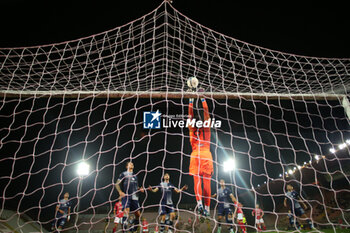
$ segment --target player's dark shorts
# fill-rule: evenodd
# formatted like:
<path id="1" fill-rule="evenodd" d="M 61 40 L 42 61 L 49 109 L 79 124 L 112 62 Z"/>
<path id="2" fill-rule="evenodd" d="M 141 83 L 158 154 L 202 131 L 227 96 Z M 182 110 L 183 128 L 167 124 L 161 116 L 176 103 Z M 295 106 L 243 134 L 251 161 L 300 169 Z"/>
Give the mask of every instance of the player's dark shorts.
<path id="1" fill-rule="evenodd" d="M 131 200 L 133 199 L 129 196 L 126 196 L 122 198 L 122 208 L 123 210 L 127 208 L 130 208 L 130 211 L 135 211 L 139 209 L 140 208 L 138 200 Z"/>
<path id="2" fill-rule="evenodd" d="M 300 208 L 291 208 L 291 212 L 296 216 L 300 216 L 304 214 L 305 212 L 303 208 L 299 207 Z"/>
<path id="3" fill-rule="evenodd" d="M 56 217 L 52 224 L 53 227 L 58 226 L 56 227 L 60 226 L 63 227 L 67 221 L 67 217 L 64 217 L 59 215 L 57 216 Z"/>
<path id="4" fill-rule="evenodd" d="M 221 216 L 232 215 L 232 211 L 231 208 L 227 207 L 226 208 L 223 204 L 219 204 L 218 207 L 218 215 Z"/>
<path id="5" fill-rule="evenodd" d="M 166 215 L 171 213 L 175 211 L 173 205 L 169 205 L 161 204 L 160 208 L 159 209 L 159 214 L 162 215 Z"/>

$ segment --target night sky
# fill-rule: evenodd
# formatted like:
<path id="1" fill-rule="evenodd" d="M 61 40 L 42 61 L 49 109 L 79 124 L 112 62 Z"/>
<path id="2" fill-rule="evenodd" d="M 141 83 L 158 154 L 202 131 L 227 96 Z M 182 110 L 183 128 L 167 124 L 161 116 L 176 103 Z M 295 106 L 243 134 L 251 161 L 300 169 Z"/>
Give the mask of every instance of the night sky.
<path id="1" fill-rule="evenodd" d="M 310 5 L 304 4 L 274 4 L 264 3 L 251 5 L 240 2 L 224 1 L 217 2 L 213 1 L 179 1 L 174 1 L 173 6 L 182 13 L 201 24 L 224 34 L 243 41 L 270 49 L 299 55 L 323 57 L 337 57 L 348 58 L 350 50 L 349 40 L 350 36 L 347 31 L 350 19 L 347 15 L 345 4 L 319 3 Z M 160 0 L 148 1 L 116 1 L 112 3 L 108 1 L 99 1 L 93 4 L 88 4 L 82 1 L 68 1 L 52 2 L 16 0 L 12 1 L 5 0 L 0 3 L 1 34 L 0 47 L 26 46 L 48 44 L 76 39 L 105 31 L 127 23 L 140 17 L 156 8 L 161 2 Z"/>
<path id="2" fill-rule="evenodd" d="M 78 181 L 75 172 L 76 163 L 84 157 L 92 166 L 93 172 L 84 180 L 82 210 L 90 209 L 94 206 L 110 206 L 109 201 L 118 198 L 113 185 L 129 158 L 133 158 L 140 182 L 146 186 L 158 184 L 165 167 L 176 185 L 192 184 L 188 173 L 189 155 L 191 151 L 187 129 L 145 130 L 142 126 L 142 112 L 154 109 L 170 114 L 187 113 L 186 102 L 176 98 L 168 102 L 158 99 L 142 99 L 128 98 L 124 99 L 84 98 L 23 98 L 19 101 L 15 98 L 1 98 L 0 123 L 1 152 L 0 169 L 0 190 L 7 190 L 2 195 L 9 198 L 1 202 L 1 207 L 17 208 L 44 222 L 49 219 L 58 198 L 55 194 L 69 191 L 76 203 Z M 314 154 L 328 154 L 330 147 L 343 141 L 350 137 L 348 120 L 339 101 L 269 100 L 254 101 L 241 99 L 227 100 L 208 100 L 211 115 L 223 121 L 223 128 L 212 131 L 212 150 L 216 163 L 213 179 L 224 177 L 229 183 L 231 177 L 221 171 L 221 165 L 226 158 L 235 155 L 239 170 L 233 178 L 237 194 L 243 193 L 270 178 L 276 178 L 288 168 L 310 160 Z M 233 4 L 229 1 L 184 1 L 174 0 L 173 6 L 185 15 L 207 27 L 242 41 L 270 49 L 305 56 L 348 58 L 350 53 L 350 36 L 347 31 L 350 19 L 342 6 L 302 6 L 298 5 L 248 6 L 241 4 Z M 156 8 L 162 1 L 117 1 L 112 5 L 102 0 L 90 5 L 86 3 L 34 3 L 16 0 L 0 2 L 0 18 L 1 26 L 0 47 L 21 47 L 48 44 L 72 40 L 109 30 L 140 17 Z M 160 195 L 141 195 L 145 206 L 155 204 Z M 193 193 L 190 189 L 186 194 L 181 196 L 183 203 L 193 203 Z M 218 185 L 212 181 L 213 193 Z M 26 196 L 20 195 L 25 190 Z"/>

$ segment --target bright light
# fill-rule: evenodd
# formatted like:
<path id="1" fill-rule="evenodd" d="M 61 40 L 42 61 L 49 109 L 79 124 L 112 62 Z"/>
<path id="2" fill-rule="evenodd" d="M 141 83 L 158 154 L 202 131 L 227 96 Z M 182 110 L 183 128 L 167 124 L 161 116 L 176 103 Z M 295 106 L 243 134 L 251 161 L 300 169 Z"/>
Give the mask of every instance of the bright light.
<path id="1" fill-rule="evenodd" d="M 306 163 L 308 162 L 304 162 L 304 165 L 308 164 Z"/>
<path id="2" fill-rule="evenodd" d="M 346 143 L 342 143 L 344 144 L 340 144 L 338 147 L 339 149 L 343 149 L 347 146 Z"/>
<path id="3" fill-rule="evenodd" d="M 291 169 L 289 169 L 288 172 L 290 175 L 293 174 L 293 170 Z"/>
<path id="4" fill-rule="evenodd" d="M 302 167 L 299 165 L 297 165 L 297 169 L 298 167 L 299 171 Z"/>
<path id="5" fill-rule="evenodd" d="M 85 162 L 80 162 L 77 167 L 77 172 L 78 176 L 82 176 L 81 177 L 89 175 L 90 168 L 89 164 L 88 164 Z"/>
<path id="6" fill-rule="evenodd" d="M 264 181 L 264 184 L 266 184 L 266 181 Z"/>
<path id="7" fill-rule="evenodd" d="M 260 184 L 258 184 L 257 187 L 260 187 Z"/>
<path id="8" fill-rule="evenodd" d="M 279 174 L 279 177 L 282 177 L 282 174 Z"/>
<path id="9" fill-rule="evenodd" d="M 347 139 L 346 142 L 349 146 L 350 144 L 350 139 Z"/>
<path id="10" fill-rule="evenodd" d="M 230 159 L 226 161 L 223 163 L 223 165 L 224 171 L 227 172 L 233 171 L 235 168 L 235 164 L 236 164 L 234 159 Z"/>
<path id="11" fill-rule="evenodd" d="M 329 150 L 331 153 L 335 153 L 337 151 L 333 148 L 329 148 L 331 149 Z"/>
<path id="12" fill-rule="evenodd" d="M 319 155 L 315 155 L 314 157 L 316 161 L 317 159 L 317 162 L 320 158 L 320 156 Z"/>

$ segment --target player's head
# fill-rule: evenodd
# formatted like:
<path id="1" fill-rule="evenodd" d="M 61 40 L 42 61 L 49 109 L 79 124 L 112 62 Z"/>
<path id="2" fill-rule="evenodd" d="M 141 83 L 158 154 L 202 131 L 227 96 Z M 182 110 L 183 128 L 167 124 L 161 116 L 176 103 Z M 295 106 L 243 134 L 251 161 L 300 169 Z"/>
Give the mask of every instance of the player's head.
<path id="1" fill-rule="evenodd" d="M 259 208 L 260 207 L 259 204 L 256 204 L 256 208 Z"/>
<path id="2" fill-rule="evenodd" d="M 164 181 L 169 181 L 170 179 L 170 175 L 167 173 L 165 173 L 163 177 Z"/>
<path id="3" fill-rule="evenodd" d="M 69 193 L 67 192 L 65 193 L 64 194 L 64 199 L 69 199 Z"/>
<path id="4" fill-rule="evenodd" d="M 131 162 L 127 162 L 126 166 L 127 170 L 131 171 L 130 170 L 132 171 L 134 168 L 134 164 L 130 161 Z"/>
<path id="5" fill-rule="evenodd" d="M 224 179 L 220 179 L 220 186 L 224 187 L 225 185 L 225 180 Z"/>
<path id="6" fill-rule="evenodd" d="M 204 121 L 204 111 L 202 102 L 200 98 L 196 98 L 195 100 L 194 98 L 193 107 L 193 111 L 194 119 Z"/>
<path id="7" fill-rule="evenodd" d="M 292 191 L 294 189 L 292 185 L 290 184 L 288 184 L 286 188 L 287 188 L 287 191 Z"/>

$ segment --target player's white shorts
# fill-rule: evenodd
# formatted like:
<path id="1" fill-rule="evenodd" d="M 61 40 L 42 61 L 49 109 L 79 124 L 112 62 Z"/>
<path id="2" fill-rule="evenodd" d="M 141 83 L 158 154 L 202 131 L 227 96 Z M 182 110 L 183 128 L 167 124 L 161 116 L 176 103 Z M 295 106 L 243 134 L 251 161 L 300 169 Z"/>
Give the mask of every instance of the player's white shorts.
<path id="1" fill-rule="evenodd" d="M 243 213 L 238 213 L 237 216 L 237 220 L 243 220 Z"/>
<path id="2" fill-rule="evenodd" d="M 255 223 L 256 221 L 256 224 L 263 224 L 264 222 L 263 218 L 259 218 L 261 219 L 256 219 Z"/>
<path id="3" fill-rule="evenodd" d="M 122 218 L 116 217 L 115 216 L 114 223 L 119 223 L 117 224 L 122 223 Z"/>

